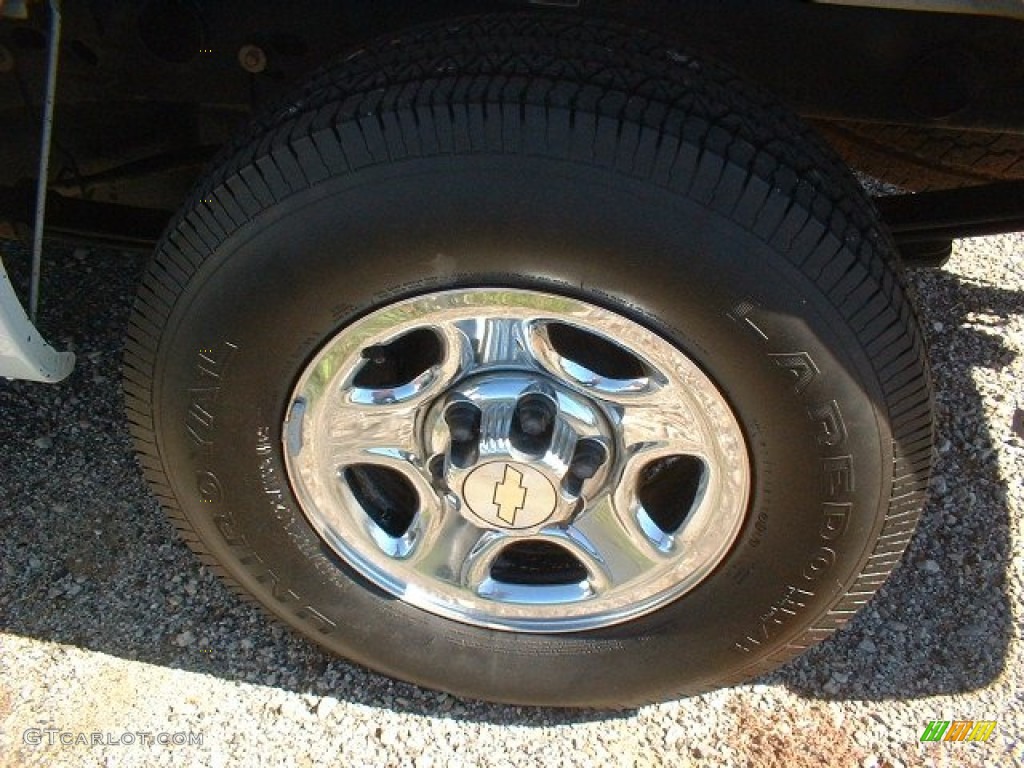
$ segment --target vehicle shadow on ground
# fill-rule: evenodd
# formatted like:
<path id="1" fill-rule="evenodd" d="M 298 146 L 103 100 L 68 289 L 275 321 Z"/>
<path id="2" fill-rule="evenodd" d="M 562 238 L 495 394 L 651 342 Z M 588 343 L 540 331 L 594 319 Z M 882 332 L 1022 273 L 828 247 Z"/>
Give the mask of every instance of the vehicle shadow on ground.
<path id="1" fill-rule="evenodd" d="M 66 297 L 64 306 L 44 308 L 44 328 L 56 329 L 58 346 L 72 335 L 79 365 L 70 380 L 55 386 L 0 381 L 0 552 L 0 631 L 148 663 L 403 712 L 504 724 L 548 725 L 627 716 L 629 712 L 576 712 L 473 704 L 389 680 L 321 652 L 230 593 L 182 546 L 140 478 L 123 418 L 118 375 L 121 341 L 142 259 L 114 252 L 92 255 L 52 248 L 46 268 L 48 295 Z M 949 293 L 960 315 L 926 320 L 945 324 L 932 343 L 954 345 L 958 354 L 951 366 L 937 369 L 939 413 L 939 472 L 947 487 L 933 498 L 901 567 L 856 622 L 860 633 L 841 633 L 760 682 L 784 684 L 804 696 L 819 698 L 895 699 L 964 692 L 990 684 L 1004 666 L 1011 630 L 1011 610 L 1003 583 L 1010 548 L 1009 515 L 989 427 L 969 370 L 1006 363 L 1008 353 L 996 335 L 980 332 L 968 312 L 1000 318 L 1020 309 L 1022 295 L 967 283 L 944 271 L 915 277 L 930 293 Z M 4 260 L 18 262 L 25 253 L 7 251 Z M 854 646 L 852 636 L 872 638 Z"/>

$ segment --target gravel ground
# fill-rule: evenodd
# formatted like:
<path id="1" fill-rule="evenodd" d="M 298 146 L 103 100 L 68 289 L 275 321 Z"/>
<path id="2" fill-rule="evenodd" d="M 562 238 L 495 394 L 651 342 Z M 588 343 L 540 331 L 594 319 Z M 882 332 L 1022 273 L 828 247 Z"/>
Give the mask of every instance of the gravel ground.
<path id="1" fill-rule="evenodd" d="M 938 402 L 938 461 L 932 500 L 902 564 L 876 598 L 845 630 L 778 672 L 748 685 L 633 711 L 580 713 L 498 706 L 460 700 L 391 681 L 320 652 L 233 597 L 181 545 L 139 477 L 123 422 L 118 379 L 120 341 L 142 259 L 128 254 L 50 248 L 46 268 L 47 295 L 67 297 L 66 306 L 43 308 L 48 334 L 78 353 L 78 368 L 70 380 L 58 386 L 0 383 L 0 765 L 105 766 L 167 765 L 566 766 L 729 765 L 798 766 L 1024 765 L 1024 706 L 1021 633 L 1024 606 L 1024 275 L 1024 235 L 961 242 L 946 270 L 914 273 L 932 346 Z M 922 728 L 932 719 L 998 720 L 987 743 L 919 743 Z M 16 274 L 24 270 L 25 253 L 7 245 L 1 251 Z"/>

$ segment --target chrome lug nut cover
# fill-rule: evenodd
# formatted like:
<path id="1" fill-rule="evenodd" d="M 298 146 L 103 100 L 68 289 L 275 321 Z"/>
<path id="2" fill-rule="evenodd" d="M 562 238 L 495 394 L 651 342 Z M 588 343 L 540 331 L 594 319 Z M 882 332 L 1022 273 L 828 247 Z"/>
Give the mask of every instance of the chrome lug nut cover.
<path id="1" fill-rule="evenodd" d="M 598 441 L 611 444 L 613 437 L 611 426 L 589 399 L 532 372 L 502 371 L 479 374 L 455 385 L 442 406 L 440 418 L 435 409 L 428 413 L 426 428 L 428 452 L 441 459 L 430 464 L 443 469 L 438 480 L 455 493 L 470 522 L 483 527 L 510 532 L 538 532 L 543 524 L 567 524 L 581 505 L 580 462 L 575 455 L 602 456 L 587 477 L 592 479 L 608 454 Z M 594 491 L 605 474 L 587 488 Z"/>

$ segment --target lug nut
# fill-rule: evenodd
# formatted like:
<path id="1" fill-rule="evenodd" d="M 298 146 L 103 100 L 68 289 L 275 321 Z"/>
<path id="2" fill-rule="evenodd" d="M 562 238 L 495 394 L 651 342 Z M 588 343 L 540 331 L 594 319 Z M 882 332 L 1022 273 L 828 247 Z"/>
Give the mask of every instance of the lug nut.
<path id="1" fill-rule="evenodd" d="M 568 471 L 579 480 L 585 480 L 594 476 L 607 457 L 607 451 L 599 441 L 585 439 L 578 442 Z"/>
<path id="2" fill-rule="evenodd" d="M 518 419 L 520 428 L 524 434 L 534 437 L 542 435 L 549 429 L 554 416 L 552 403 L 545 396 L 527 396 L 522 399 L 518 406 Z"/>
<path id="3" fill-rule="evenodd" d="M 468 442 L 475 438 L 479 428 L 480 415 L 478 409 L 470 403 L 464 402 L 457 402 L 446 410 L 444 418 L 449 428 L 452 441 L 458 443 Z"/>

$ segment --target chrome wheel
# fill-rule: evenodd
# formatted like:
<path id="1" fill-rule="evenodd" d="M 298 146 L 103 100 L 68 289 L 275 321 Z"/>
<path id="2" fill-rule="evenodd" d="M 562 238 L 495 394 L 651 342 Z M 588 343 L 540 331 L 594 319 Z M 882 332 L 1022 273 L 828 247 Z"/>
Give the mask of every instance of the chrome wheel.
<path id="1" fill-rule="evenodd" d="M 639 324 L 598 306 L 553 294 L 511 289 L 467 289 L 439 292 L 397 302 L 369 314 L 338 332 L 301 374 L 283 427 L 284 452 L 291 483 L 310 523 L 334 551 L 365 578 L 395 596 L 428 612 L 470 624 L 525 633 L 583 631 L 619 623 L 653 611 L 693 589 L 711 572 L 734 543 L 747 509 L 750 475 L 746 446 L 738 422 L 713 382 L 678 349 Z"/>

